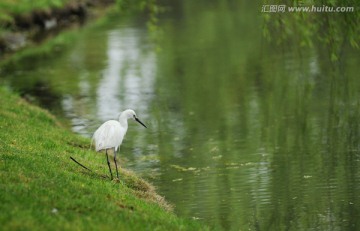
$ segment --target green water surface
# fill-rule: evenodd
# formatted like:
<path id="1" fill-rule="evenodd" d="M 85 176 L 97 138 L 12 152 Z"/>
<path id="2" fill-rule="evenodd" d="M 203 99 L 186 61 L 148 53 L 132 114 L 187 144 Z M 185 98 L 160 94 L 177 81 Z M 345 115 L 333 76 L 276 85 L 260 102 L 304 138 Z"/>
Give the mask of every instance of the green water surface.
<path id="1" fill-rule="evenodd" d="M 145 18 L 131 18 L 112 15 L 100 23 L 73 30 L 58 39 L 59 45 L 52 46 L 49 53 L 28 56 L 2 69 L 1 81 L 22 94 L 27 99 L 36 101 L 57 115 L 67 119 L 75 132 L 89 137 L 103 121 L 117 118 L 120 111 L 131 107 L 148 127 L 147 130 L 132 121 L 120 152 L 123 167 L 132 169 L 156 185 L 159 193 L 176 206 L 174 211 L 181 216 L 190 217 L 222 230 L 360 230 L 360 84 L 359 71 L 360 57 L 359 50 L 348 45 L 339 46 L 339 56 L 334 58 L 332 47 L 317 42 L 311 48 L 293 39 L 275 41 L 263 36 L 264 18 L 259 4 L 236 1 L 211 1 L 207 4 L 195 1 L 175 1 L 158 19 L 157 28 L 151 28 Z M 104 159 L 104 172 L 107 167 Z"/>

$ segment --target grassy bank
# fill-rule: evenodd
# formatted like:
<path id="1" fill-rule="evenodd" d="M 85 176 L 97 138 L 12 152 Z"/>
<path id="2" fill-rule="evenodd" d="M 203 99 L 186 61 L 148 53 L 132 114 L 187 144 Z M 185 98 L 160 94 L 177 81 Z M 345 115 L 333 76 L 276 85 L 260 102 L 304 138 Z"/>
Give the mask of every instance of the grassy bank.
<path id="1" fill-rule="evenodd" d="M 89 150 L 89 140 L 75 135 L 61 126 L 54 117 L 47 112 L 26 102 L 4 88 L 0 87 L 0 192 L 0 225 L 2 230 L 37 230 L 41 229 L 50 230 L 198 230 L 205 229 L 195 222 L 179 218 L 169 211 L 169 206 L 162 198 L 155 193 L 153 187 L 133 174 L 122 169 L 120 182 L 112 181 L 102 176 L 108 174 L 104 156 Z M 86 172 L 70 160 L 71 155 L 95 171 L 93 173 Z"/>
<path id="2" fill-rule="evenodd" d="M 89 0 L 42 0 L 38 1 L 16 0 L 5 0 L 0 2 L 0 35 L 7 31 L 15 31 L 21 29 L 31 29 L 36 26 L 45 27 L 45 20 L 55 19 L 59 22 L 62 20 L 71 20 L 71 17 L 85 13 L 84 11 Z"/>
<path id="3" fill-rule="evenodd" d="M 37 1 L 17 0 L 7 0 L 3 1 L 0 1 L 0 58 L 2 53 L 13 52 L 37 42 L 47 37 L 44 32 L 48 35 L 57 31 L 75 24 L 80 24 L 87 19 L 97 17 L 110 5 L 114 4 L 116 0 L 106 0 L 102 1 L 96 0 L 41 0 Z"/>
<path id="4" fill-rule="evenodd" d="M 0 3 L 0 21 L 2 24 L 7 23 L 14 23 L 14 17 L 18 15 L 25 14 L 29 13 L 35 10 L 47 10 L 51 8 L 57 7 L 60 8 L 69 3 L 71 1 L 69 0 L 42 0 L 38 1 L 18 0 L 2 0 Z"/>

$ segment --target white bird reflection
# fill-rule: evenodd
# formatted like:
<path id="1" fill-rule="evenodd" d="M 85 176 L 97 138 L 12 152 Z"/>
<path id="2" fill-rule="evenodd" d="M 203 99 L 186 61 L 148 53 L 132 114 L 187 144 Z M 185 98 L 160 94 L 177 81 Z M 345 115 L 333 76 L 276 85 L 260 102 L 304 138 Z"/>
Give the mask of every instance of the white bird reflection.
<path id="1" fill-rule="evenodd" d="M 151 49 L 147 49 L 146 34 L 140 29 L 126 27 L 128 28 L 117 28 L 107 32 L 107 48 L 105 64 L 99 72 L 99 80 L 96 85 L 95 98 L 96 105 L 90 104 L 95 100 L 85 100 L 91 97 L 92 91 L 89 75 L 82 75 L 78 84 L 79 92 L 82 97 L 76 97 L 69 95 L 63 99 L 63 107 L 65 110 L 68 118 L 71 118 L 73 130 L 78 133 L 88 136 L 90 136 L 96 127 L 102 122 L 111 119 L 118 119 L 118 112 L 128 107 L 135 108 L 143 116 L 146 112 L 146 105 L 151 100 L 153 93 L 153 87 L 155 78 L 156 66 L 156 58 L 155 54 Z M 73 51 L 85 56 L 86 52 L 79 52 L 79 48 Z M 82 63 L 85 58 L 81 58 L 77 60 Z M 88 109 L 83 110 L 83 102 Z M 86 65 L 78 65 L 81 66 L 86 68 Z M 87 49 L 84 45 L 82 49 Z"/>

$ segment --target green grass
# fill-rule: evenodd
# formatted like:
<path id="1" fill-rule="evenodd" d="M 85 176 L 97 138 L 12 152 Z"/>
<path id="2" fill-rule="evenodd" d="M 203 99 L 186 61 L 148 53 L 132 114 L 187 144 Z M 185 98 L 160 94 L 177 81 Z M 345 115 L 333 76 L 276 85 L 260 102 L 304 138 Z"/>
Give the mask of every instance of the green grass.
<path id="1" fill-rule="evenodd" d="M 52 8 L 59 8 L 72 1 L 68 0 L 38 0 L 34 1 L 24 0 L 3 0 L 1 1 L 0 2 L 0 24 L 6 22 L 13 22 L 13 17 L 16 15 L 26 14 L 35 10 L 46 10 Z"/>
<path id="2" fill-rule="evenodd" d="M 90 140 L 83 138 L 72 133 L 61 125 L 53 116 L 46 111 L 29 104 L 5 88 L 0 87 L 0 208 L 0 224 L 1 230 L 160 230 L 194 230 L 209 229 L 194 221 L 179 218 L 170 211 L 170 207 L 160 196 L 156 194 L 152 186 L 132 173 L 123 169 L 120 170 L 121 177 L 120 181 L 102 177 L 102 175 L 109 175 L 104 154 L 95 152 L 89 149 Z M 70 155 L 93 170 L 94 173 L 87 172 L 70 160 Z"/>

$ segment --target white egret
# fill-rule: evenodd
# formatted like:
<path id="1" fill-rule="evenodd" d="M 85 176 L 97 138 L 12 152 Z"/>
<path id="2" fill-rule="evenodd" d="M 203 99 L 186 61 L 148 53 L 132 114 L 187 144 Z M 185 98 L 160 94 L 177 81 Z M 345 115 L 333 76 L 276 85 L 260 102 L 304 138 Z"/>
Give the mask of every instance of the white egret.
<path id="1" fill-rule="evenodd" d="M 117 178 L 119 178 L 117 163 L 116 158 L 116 153 L 122 143 L 124 137 L 126 133 L 128 128 L 128 124 L 127 120 L 132 119 L 136 121 L 142 125 L 147 128 L 137 117 L 135 112 L 131 109 L 127 109 L 121 113 L 119 117 L 119 121 L 114 120 L 110 120 L 103 123 L 95 132 L 93 136 L 93 140 L 95 143 L 95 147 L 97 152 L 104 150 L 106 155 L 108 165 L 111 177 L 112 180 L 113 178 L 112 172 L 111 168 L 108 155 L 108 150 L 113 148 L 114 152 L 114 160 L 116 168 Z"/>

